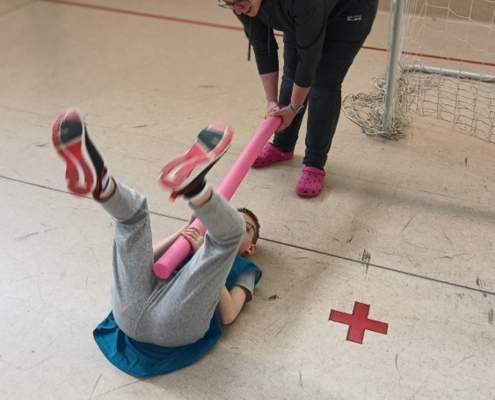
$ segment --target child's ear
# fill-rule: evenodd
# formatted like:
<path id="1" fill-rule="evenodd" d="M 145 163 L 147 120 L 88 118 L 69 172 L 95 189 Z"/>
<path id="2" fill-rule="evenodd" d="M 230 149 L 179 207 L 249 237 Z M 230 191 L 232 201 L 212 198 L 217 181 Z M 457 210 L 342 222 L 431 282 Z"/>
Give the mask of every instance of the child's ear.
<path id="1" fill-rule="evenodd" d="M 248 248 L 246 252 L 248 255 L 252 255 L 255 254 L 255 253 L 257 249 L 257 245 L 253 243 L 252 242 L 249 248 Z"/>

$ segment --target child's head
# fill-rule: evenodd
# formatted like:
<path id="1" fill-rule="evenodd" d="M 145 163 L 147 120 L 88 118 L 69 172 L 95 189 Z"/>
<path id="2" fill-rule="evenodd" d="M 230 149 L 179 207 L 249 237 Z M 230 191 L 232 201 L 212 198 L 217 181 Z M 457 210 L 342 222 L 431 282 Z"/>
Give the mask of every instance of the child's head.
<path id="1" fill-rule="evenodd" d="M 257 242 L 259 237 L 260 225 L 257 216 L 250 210 L 246 208 L 239 208 L 238 210 L 246 221 L 246 233 L 244 238 L 240 246 L 238 254 L 242 256 L 248 256 L 252 255 L 256 252 L 257 246 Z"/>

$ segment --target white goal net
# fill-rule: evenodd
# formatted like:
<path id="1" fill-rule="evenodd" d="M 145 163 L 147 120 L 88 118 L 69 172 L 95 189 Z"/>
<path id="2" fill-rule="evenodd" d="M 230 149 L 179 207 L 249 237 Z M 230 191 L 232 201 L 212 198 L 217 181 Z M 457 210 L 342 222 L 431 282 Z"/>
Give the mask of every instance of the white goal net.
<path id="1" fill-rule="evenodd" d="M 459 130 L 490 142 L 495 142 L 495 0 L 391 0 L 391 11 L 388 67 L 386 74 L 375 81 L 376 92 L 351 94 L 343 99 L 343 110 L 350 119 L 361 126 L 366 134 L 397 138 L 404 134 L 404 129 L 414 114 L 434 116 L 448 122 Z"/>

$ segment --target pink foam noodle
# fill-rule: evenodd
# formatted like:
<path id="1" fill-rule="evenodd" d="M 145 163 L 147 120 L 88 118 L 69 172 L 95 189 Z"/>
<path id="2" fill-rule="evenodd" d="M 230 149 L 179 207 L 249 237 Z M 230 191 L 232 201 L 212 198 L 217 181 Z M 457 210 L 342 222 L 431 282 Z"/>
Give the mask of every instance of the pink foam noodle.
<path id="1" fill-rule="evenodd" d="M 217 189 L 218 193 L 228 200 L 230 200 L 264 146 L 281 123 L 280 117 L 268 117 L 264 121 L 257 132 L 253 136 L 246 146 Z M 162 279 L 167 279 L 186 257 L 192 249 L 188 240 L 180 236 L 153 266 L 153 269 L 156 276 Z M 200 229 L 203 234 L 206 230 L 202 223 L 197 219 L 190 225 Z"/>

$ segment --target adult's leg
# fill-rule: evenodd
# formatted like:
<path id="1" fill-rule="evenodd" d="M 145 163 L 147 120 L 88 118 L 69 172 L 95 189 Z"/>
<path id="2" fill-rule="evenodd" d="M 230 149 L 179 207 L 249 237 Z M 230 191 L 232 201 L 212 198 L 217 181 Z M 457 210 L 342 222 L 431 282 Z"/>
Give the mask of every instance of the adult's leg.
<path id="1" fill-rule="evenodd" d="M 286 32 L 283 37 L 284 45 L 284 59 L 283 72 L 280 89 L 279 98 L 279 104 L 286 105 L 290 104 L 295 74 L 298 62 L 295 33 Z M 282 131 L 278 132 L 274 135 L 273 145 L 283 152 L 290 152 L 294 150 L 298 137 L 304 114 L 304 113 L 296 115 L 291 125 Z"/>
<path id="2" fill-rule="evenodd" d="M 308 96 L 308 114 L 305 156 L 302 163 L 308 166 L 323 169 L 326 163 L 328 155 L 337 126 L 340 114 L 342 97 L 341 90 L 343 81 L 358 52 L 361 48 L 372 27 L 376 15 L 377 5 L 377 0 L 359 0 L 332 20 L 327 27 L 325 40 L 322 53 L 322 57 L 316 71 L 315 81 Z"/>

